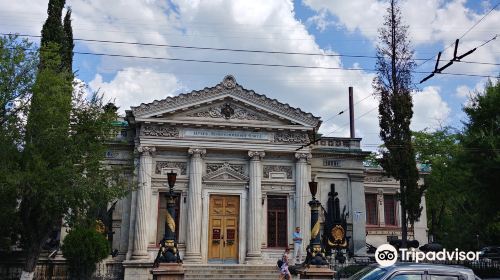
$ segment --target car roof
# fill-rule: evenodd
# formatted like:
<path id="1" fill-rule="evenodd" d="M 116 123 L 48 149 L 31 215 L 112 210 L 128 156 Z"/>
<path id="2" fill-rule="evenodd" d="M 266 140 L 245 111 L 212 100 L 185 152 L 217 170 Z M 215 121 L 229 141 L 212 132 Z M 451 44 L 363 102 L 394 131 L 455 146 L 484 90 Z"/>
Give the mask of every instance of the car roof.
<path id="1" fill-rule="evenodd" d="M 388 267 L 384 267 L 384 269 L 389 270 L 403 270 L 407 269 L 414 270 L 421 270 L 444 271 L 455 272 L 470 273 L 474 272 L 469 268 L 464 267 L 459 265 L 446 265 L 442 264 L 424 263 L 401 262 L 400 262 Z M 382 267 L 377 265 L 375 266 Z"/>

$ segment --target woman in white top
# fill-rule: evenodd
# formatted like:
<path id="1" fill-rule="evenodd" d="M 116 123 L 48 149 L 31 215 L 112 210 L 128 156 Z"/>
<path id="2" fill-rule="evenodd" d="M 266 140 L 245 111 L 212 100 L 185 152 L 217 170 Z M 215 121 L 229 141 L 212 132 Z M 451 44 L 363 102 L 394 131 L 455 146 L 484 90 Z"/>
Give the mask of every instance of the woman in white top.
<path id="1" fill-rule="evenodd" d="M 280 276 L 279 279 L 282 280 L 287 279 L 291 279 L 291 275 L 288 268 L 289 262 L 289 257 L 290 249 L 288 248 L 286 248 L 284 253 L 282 257 L 283 264 L 282 264 L 280 272 Z"/>

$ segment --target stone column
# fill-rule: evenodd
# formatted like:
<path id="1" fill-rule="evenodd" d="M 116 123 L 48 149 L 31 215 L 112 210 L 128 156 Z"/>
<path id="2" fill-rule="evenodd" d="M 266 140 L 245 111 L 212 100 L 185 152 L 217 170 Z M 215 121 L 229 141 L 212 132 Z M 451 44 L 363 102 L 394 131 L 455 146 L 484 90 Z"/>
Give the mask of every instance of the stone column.
<path id="1" fill-rule="evenodd" d="M 148 218 L 151 194 L 151 181 L 152 159 L 152 155 L 155 151 L 155 147 L 145 146 L 140 145 L 137 150 L 140 154 L 138 176 L 138 188 L 136 192 L 136 216 L 135 221 L 133 250 L 132 259 L 149 259 L 147 250 L 148 242 Z"/>
<path id="2" fill-rule="evenodd" d="M 189 178 L 189 185 L 187 201 L 188 206 L 187 219 L 186 252 L 184 258 L 184 262 L 201 263 L 202 259 L 201 253 L 202 215 L 202 175 L 203 161 L 202 156 L 206 153 L 206 149 L 195 148 L 191 148 L 187 151 L 191 156 Z"/>
<path id="3" fill-rule="evenodd" d="M 261 247 L 261 234 L 260 229 L 262 209 L 262 205 L 261 201 L 262 197 L 261 185 L 262 175 L 262 164 L 261 160 L 266 154 L 262 151 L 249 151 L 248 155 L 250 159 L 249 176 L 250 178 L 248 196 L 248 218 L 247 251 L 246 261 L 250 263 L 257 263 L 262 260 Z"/>
<path id="4" fill-rule="evenodd" d="M 295 196 L 296 200 L 295 207 L 295 226 L 300 226 L 303 237 L 302 247 L 304 253 L 305 251 L 305 247 L 309 244 L 310 240 L 310 215 L 308 203 L 312 199 L 309 189 L 308 185 L 310 177 L 308 173 L 308 165 L 307 161 L 311 159 L 312 155 L 309 153 L 300 152 L 295 154 L 296 160 L 296 172 L 295 176 L 296 184 L 296 191 Z"/>

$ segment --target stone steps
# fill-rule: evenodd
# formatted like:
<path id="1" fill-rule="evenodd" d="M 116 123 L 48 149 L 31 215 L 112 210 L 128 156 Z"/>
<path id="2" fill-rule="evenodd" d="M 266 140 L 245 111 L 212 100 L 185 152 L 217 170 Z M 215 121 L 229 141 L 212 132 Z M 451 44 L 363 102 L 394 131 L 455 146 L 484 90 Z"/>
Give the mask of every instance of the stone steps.
<path id="1" fill-rule="evenodd" d="M 223 265 L 216 264 L 212 265 L 184 265 L 185 273 L 185 280 L 207 279 L 227 280 L 241 279 L 250 280 L 274 280 L 278 278 L 279 274 L 276 266 L 272 265 Z"/>

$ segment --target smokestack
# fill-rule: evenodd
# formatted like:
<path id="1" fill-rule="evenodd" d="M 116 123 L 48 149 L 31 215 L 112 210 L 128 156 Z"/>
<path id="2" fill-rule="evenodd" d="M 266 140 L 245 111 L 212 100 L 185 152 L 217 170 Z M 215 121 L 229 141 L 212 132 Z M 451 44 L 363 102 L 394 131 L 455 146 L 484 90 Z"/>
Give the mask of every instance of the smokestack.
<path id="1" fill-rule="evenodd" d="M 354 112 L 353 93 L 353 88 L 351 85 L 349 88 L 349 106 L 350 124 L 350 138 L 355 138 L 355 134 L 354 119 Z"/>

